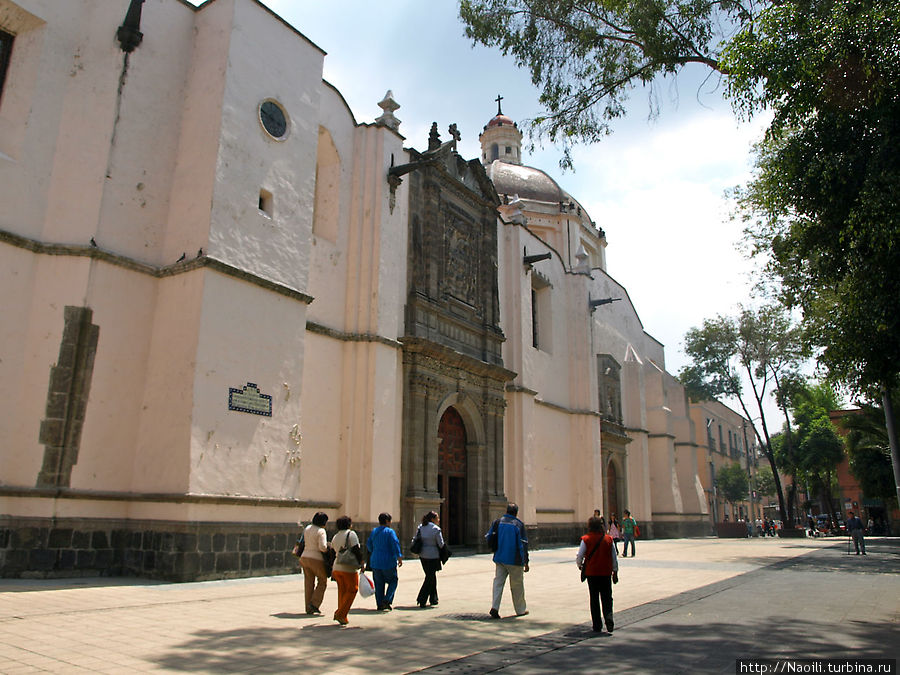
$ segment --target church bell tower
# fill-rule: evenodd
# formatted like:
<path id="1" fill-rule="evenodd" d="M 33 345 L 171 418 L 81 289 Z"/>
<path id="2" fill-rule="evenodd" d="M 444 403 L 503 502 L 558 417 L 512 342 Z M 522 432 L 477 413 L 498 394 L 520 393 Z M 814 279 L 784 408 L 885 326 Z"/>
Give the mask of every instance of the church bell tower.
<path id="1" fill-rule="evenodd" d="M 493 161 L 498 160 L 508 163 L 518 165 L 522 164 L 521 156 L 522 134 L 513 120 L 502 113 L 501 102 L 503 97 L 498 95 L 496 101 L 498 105 L 497 113 L 484 128 L 479 137 L 481 143 L 482 155 L 481 161 L 484 166 L 490 165 Z"/>

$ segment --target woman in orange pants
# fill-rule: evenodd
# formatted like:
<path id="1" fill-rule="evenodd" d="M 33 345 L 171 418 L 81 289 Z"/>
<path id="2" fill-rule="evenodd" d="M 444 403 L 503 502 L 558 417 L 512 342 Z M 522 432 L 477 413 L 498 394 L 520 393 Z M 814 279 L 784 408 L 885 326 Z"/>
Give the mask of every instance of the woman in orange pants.
<path id="1" fill-rule="evenodd" d="M 334 620 L 343 625 L 349 624 L 348 614 L 358 591 L 359 585 L 358 571 L 364 567 L 363 558 L 358 536 L 351 528 L 352 523 L 349 516 L 342 516 L 336 520 L 337 531 L 332 540 L 331 544 L 336 553 L 332 576 L 338 584 L 338 607 L 334 614 Z"/>

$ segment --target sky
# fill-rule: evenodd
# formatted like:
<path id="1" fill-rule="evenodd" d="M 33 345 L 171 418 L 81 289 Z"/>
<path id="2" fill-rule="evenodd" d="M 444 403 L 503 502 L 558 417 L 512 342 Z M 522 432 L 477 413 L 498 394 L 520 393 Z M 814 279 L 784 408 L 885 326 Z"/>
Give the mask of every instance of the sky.
<path id="1" fill-rule="evenodd" d="M 748 180 L 752 166 L 751 147 L 765 129 L 766 118 L 740 123 L 708 72 L 698 67 L 672 80 L 657 81 L 652 92 L 660 113 L 651 119 L 650 89 L 638 88 L 632 92 L 627 116 L 613 123 L 613 134 L 596 144 L 574 150 L 574 172 L 559 169 L 562 150 L 544 141 L 523 162 L 544 170 L 580 202 L 607 235 L 607 272 L 626 288 L 646 331 L 666 346 L 666 369 L 675 375 L 688 361 L 682 350 L 684 334 L 707 318 L 735 312 L 738 303 L 749 303 L 751 265 L 737 249 L 742 224 L 729 218 L 732 208 L 724 192 Z M 401 107 L 396 113 L 406 145 L 424 151 L 432 121 L 447 141 L 449 124 L 456 123 L 462 135 L 458 150 L 466 158 L 480 157 L 479 133 L 497 110 L 496 96 L 501 95 L 503 113 L 520 122 L 539 113 L 538 93 L 527 72 L 496 50 L 474 45 L 465 36 L 456 1 L 444 0 L 387 0 L 383 2 L 352 0 L 263 0 L 267 5 L 325 52 L 324 77 L 342 93 L 358 123 L 372 122 L 383 111 L 376 105 L 389 89 Z"/>

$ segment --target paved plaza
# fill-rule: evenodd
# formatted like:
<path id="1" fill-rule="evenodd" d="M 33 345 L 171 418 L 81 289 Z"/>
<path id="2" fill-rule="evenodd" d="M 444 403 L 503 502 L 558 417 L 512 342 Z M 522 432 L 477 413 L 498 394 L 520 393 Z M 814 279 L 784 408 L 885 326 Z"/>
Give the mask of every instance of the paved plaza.
<path id="1" fill-rule="evenodd" d="M 0 673 L 70 673 L 182 672 L 193 673 L 329 673 L 486 672 L 535 673 L 576 671 L 734 673 L 736 658 L 898 658 L 900 641 L 900 541 L 870 538 L 868 557 L 847 555 L 846 540 L 708 539 L 638 541 L 638 557 L 620 560 L 620 583 L 614 587 L 616 630 L 613 635 L 591 633 L 586 586 L 580 583 L 572 547 L 534 551 L 526 585 L 529 616 L 514 617 L 507 589 L 499 621 L 488 619 L 493 568 L 489 555 L 454 556 L 438 577 L 440 604 L 420 610 L 414 600 L 423 575 L 418 560 L 403 565 L 393 613 L 376 613 L 374 599 L 356 599 L 347 628 L 330 621 L 336 605 L 336 584 L 330 583 L 321 618 L 305 615 L 300 575 L 178 584 L 129 579 L 0 580 Z"/>

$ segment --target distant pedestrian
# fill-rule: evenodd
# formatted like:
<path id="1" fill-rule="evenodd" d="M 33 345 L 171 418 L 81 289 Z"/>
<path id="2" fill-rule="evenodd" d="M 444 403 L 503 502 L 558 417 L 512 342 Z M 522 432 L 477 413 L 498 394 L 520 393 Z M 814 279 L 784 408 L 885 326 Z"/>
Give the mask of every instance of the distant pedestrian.
<path id="1" fill-rule="evenodd" d="M 363 558 L 358 536 L 351 528 L 352 521 L 349 516 L 342 516 L 336 520 L 337 531 L 332 540 L 332 546 L 337 553 L 332 574 L 338 586 L 338 608 L 334 614 L 334 620 L 343 625 L 349 624 L 348 613 L 359 590 L 359 580 L 358 571 L 364 567 Z"/>
<path id="2" fill-rule="evenodd" d="M 632 557 L 635 557 L 635 536 L 637 527 L 637 523 L 631 515 L 630 511 L 626 509 L 624 513 L 625 516 L 622 521 L 622 528 L 623 546 L 622 557 L 627 557 L 627 552 L 629 541 L 631 544 L 631 551 Z"/>
<path id="3" fill-rule="evenodd" d="M 591 517 L 588 522 L 588 533 L 582 537 L 576 557 L 576 564 L 582 570 L 589 589 L 589 603 L 594 631 L 601 632 L 604 620 L 608 632 L 612 633 L 614 628 L 613 611 L 612 584 L 618 583 L 618 566 L 616 550 L 612 537 L 603 533 L 603 518 Z"/>
<path id="4" fill-rule="evenodd" d="M 617 543 L 621 538 L 620 525 L 614 512 L 610 517 L 608 530 L 607 532 L 613 540 L 613 546 L 617 553 L 618 552 Z M 595 518 L 597 512 L 595 510 Z"/>
<path id="5" fill-rule="evenodd" d="M 378 518 L 380 526 L 373 530 L 367 539 L 366 546 L 369 553 L 369 567 L 372 568 L 377 610 L 391 611 L 398 582 L 397 568 L 402 565 L 402 552 L 397 534 L 391 527 L 392 517 L 390 513 L 381 513 Z"/>
<path id="6" fill-rule="evenodd" d="M 867 535 L 871 535 L 873 534 L 874 526 L 874 521 L 871 515 L 868 519 L 866 527 L 866 533 Z"/>
<path id="7" fill-rule="evenodd" d="M 424 608 L 428 602 L 432 606 L 438 605 L 439 600 L 438 595 L 436 573 L 442 569 L 440 550 L 445 545 L 441 529 L 437 524 L 440 519 L 438 514 L 434 511 L 429 511 L 423 518 L 415 536 L 421 539 L 422 545 L 419 557 L 425 576 L 417 597 L 417 603 L 420 608 Z"/>
<path id="8" fill-rule="evenodd" d="M 299 561 L 301 566 L 304 578 L 305 602 L 305 610 L 307 614 L 313 615 L 321 614 L 320 606 L 323 601 L 328 579 L 322 554 L 328 550 L 327 537 L 324 527 L 327 523 L 329 517 L 323 512 L 318 512 L 313 516 L 312 523 L 304 529 L 303 536 L 305 545 Z"/>
<path id="9" fill-rule="evenodd" d="M 524 576 L 529 570 L 528 542 L 524 523 L 517 518 L 518 506 L 511 502 L 507 507 L 506 514 L 494 521 L 485 537 L 494 554 L 495 574 L 490 616 L 495 619 L 500 619 L 499 609 L 501 604 L 503 591 L 508 577 L 515 612 L 518 617 L 528 614 L 524 589 Z"/>
<path id="10" fill-rule="evenodd" d="M 856 555 L 866 555 L 865 543 L 862 520 L 851 511 L 848 514 L 848 519 L 846 523 L 846 528 L 853 541 L 856 553 Z"/>

